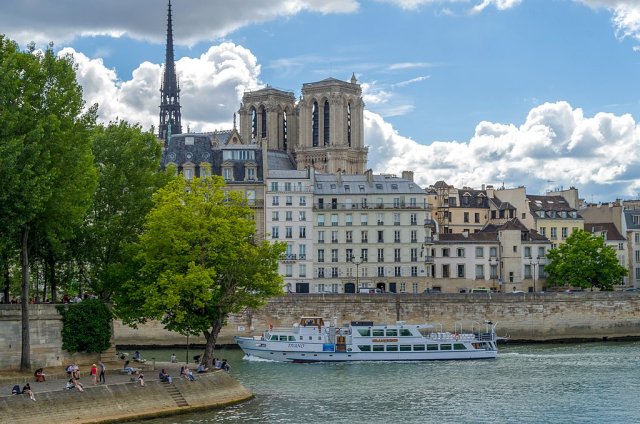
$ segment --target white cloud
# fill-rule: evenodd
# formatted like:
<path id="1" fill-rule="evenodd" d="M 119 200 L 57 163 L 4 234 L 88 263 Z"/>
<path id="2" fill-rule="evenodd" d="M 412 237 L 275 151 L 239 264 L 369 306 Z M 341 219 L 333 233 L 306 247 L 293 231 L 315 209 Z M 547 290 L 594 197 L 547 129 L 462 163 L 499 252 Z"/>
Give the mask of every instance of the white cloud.
<path id="1" fill-rule="evenodd" d="M 260 70 L 256 57 L 248 50 L 232 43 L 224 43 L 211 47 L 198 58 L 185 57 L 175 62 L 180 83 L 183 127 L 190 126 L 192 131 L 203 131 L 229 127 L 234 113 L 238 108 L 244 89 L 258 87 Z M 73 54 L 78 67 L 77 77 L 84 90 L 83 96 L 87 104 L 99 103 L 99 117 L 104 122 L 118 118 L 139 123 L 145 128 L 158 124 L 158 107 L 160 99 L 159 89 L 162 72 L 161 65 L 144 62 L 133 71 L 132 78 L 127 81 L 120 81 L 114 71 L 105 67 L 101 59 L 91 59 L 82 53 L 66 47 L 59 54 Z"/>
<path id="2" fill-rule="evenodd" d="M 167 0 L 112 0 L 105 2 L 81 0 L 66 0 L 62 8 L 60 3 L 47 0 L 3 2 L 0 23 L 3 33 L 23 44 L 32 41 L 47 43 L 52 40 L 59 44 L 68 42 L 79 36 L 107 35 L 113 37 L 129 36 L 133 38 L 162 42 L 165 37 Z M 197 42 L 214 40 L 246 25 L 295 15 L 304 11 L 326 14 L 333 13 L 351 13 L 359 10 L 358 0 L 271 0 L 267 1 L 241 0 L 210 0 L 205 2 L 198 0 L 181 0 L 173 3 L 174 31 L 176 43 L 193 45 Z"/>
<path id="3" fill-rule="evenodd" d="M 493 5 L 499 10 L 506 10 L 514 7 L 520 4 L 522 0 L 483 0 L 482 3 L 477 5 L 472 8 L 472 12 L 476 13 L 481 12 L 488 7 Z"/>
<path id="4" fill-rule="evenodd" d="M 400 135 L 379 114 L 365 111 L 365 141 L 370 147 L 370 165 L 375 171 L 400 174 L 402 170 L 413 170 L 419 183 L 423 185 L 432 184 L 439 179 L 458 186 L 488 184 L 513 186 L 525 185 L 529 193 L 541 193 L 548 187 L 548 180 L 554 181 L 554 186 L 577 186 L 583 195 L 593 195 L 598 200 L 609 200 L 613 192 L 629 197 L 637 197 L 640 186 L 640 127 L 629 114 L 618 116 L 608 113 L 599 113 L 592 117 L 585 117 L 582 110 L 563 102 L 543 104 L 532 109 L 521 125 L 481 122 L 476 127 L 474 136 L 469 141 L 439 141 L 424 145 Z"/>
<path id="5" fill-rule="evenodd" d="M 430 78 L 430 76 L 420 76 L 407 80 L 403 81 L 393 84 L 393 87 L 402 87 L 426 80 Z"/>
<path id="6" fill-rule="evenodd" d="M 471 11 L 475 13 L 480 12 L 492 5 L 496 7 L 499 10 L 506 10 L 516 6 L 521 3 L 522 0 L 445 0 L 378 0 L 378 1 L 392 4 L 407 10 L 414 10 L 427 5 L 460 4 L 466 6 L 473 5 Z M 453 14 L 452 10 L 446 7 L 441 10 L 442 13 L 449 15 Z"/>
<path id="7" fill-rule="evenodd" d="M 423 62 L 403 62 L 401 63 L 397 63 L 389 65 L 388 69 L 391 70 L 402 70 L 418 68 L 422 68 L 431 66 L 430 64 Z"/>
<path id="8" fill-rule="evenodd" d="M 636 0 L 575 0 L 588 6 L 595 9 L 602 8 L 606 8 L 613 14 L 612 19 L 616 34 L 620 38 L 631 38 L 640 41 L 640 3 Z"/>

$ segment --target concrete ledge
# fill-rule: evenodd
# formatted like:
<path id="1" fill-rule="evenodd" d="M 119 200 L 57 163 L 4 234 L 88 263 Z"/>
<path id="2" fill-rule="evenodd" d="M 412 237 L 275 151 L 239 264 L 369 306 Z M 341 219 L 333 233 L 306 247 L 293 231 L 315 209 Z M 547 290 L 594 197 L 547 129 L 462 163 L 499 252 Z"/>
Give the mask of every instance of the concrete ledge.
<path id="1" fill-rule="evenodd" d="M 84 392 L 62 389 L 54 391 L 36 393 L 37 402 L 31 401 L 28 396 L 0 396 L 0 416 L 3 422 L 15 424 L 31 424 L 41 422 L 105 423 L 173 415 L 197 410 L 218 408 L 252 399 L 253 395 L 228 373 L 219 371 L 210 373 L 197 375 L 197 380 L 192 382 L 175 378 L 173 384 L 162 383 L 158 380 L 148 380 L 143 388 L 136 382 L 119 383 L 96 386 L 86 386 Z M 186 401 L 186 406 L 178 406 L 177 399 Z"/>

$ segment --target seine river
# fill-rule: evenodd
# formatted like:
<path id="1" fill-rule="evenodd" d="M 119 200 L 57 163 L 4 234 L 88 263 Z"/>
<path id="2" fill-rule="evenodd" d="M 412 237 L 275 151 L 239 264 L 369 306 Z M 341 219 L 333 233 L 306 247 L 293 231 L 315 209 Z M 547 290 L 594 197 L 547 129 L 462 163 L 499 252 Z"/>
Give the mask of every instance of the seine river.
<path id="1" fill-rule="evenodd" d="M 525 345 L 503 345 L 497 360 L 405 363 L 295 364 L 245 361 L 240 350 L 217 351 L 230 361 L 232 374 L 256 395 L 254 400 L 218 411 L 202 412 L 142 422 L 149 424 L 191 423 L 429 423 L 640 423 L 640 342 L 609 342 L 604 343 Z M 154 356 L 160 360 L 168 360 L 171 351 L 142 352 L 147 358 Z M 185 357 L 185 351 L 175 351 L 181 360 Z"/>

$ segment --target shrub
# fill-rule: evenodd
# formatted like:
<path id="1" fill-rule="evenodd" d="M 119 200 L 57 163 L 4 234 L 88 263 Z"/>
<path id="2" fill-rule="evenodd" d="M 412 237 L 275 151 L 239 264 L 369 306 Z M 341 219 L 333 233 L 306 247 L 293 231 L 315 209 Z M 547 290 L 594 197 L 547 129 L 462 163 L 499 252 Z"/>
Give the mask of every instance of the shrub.
<path id="1" fill-rule="evenodd" d="M 60 305 L 56 308 L 62 317 L 63 324 L 62 335 L 62 348 L 70 353 L 80 352 L 93 353 L 98 353 L 103 352 L 109 348 L 111 344 L 112 313 L 105 303 L 97 299 L 88 299 L 79 303 L 66 305 Z"/>

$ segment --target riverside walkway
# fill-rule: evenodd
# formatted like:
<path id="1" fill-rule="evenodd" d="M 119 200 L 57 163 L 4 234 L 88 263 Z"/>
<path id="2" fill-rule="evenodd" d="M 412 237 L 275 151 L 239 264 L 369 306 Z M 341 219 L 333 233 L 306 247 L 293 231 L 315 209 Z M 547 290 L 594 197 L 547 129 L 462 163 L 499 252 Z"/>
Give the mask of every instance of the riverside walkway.
<path id="1" fill-rule="evenodd" d="M 80 366 L 80 381 L 84 387 L 84 393 L 76 389 L 68 390 L 64 387 L 69 379 L 64 369 L 45 369 L 46 382 L 36 383 L 32 372 L 27 374 L 13 371 L 0 371 L 0 423 L 9 422 L 13 424 L 31 424 L 41 422 L 105 423 L 137 418 L 146 418 L 171 415 L 184 412 L 221 407 L 250 399 L 253 395 L 228 373 L 220 370 L 195 375 L 197 381 L 189 381 L 179 376 L 180 367 L 185 363 L 155 362 L 155 371 L 152 364 L 132 364 L 136 367 L 144 365 L 144 374 L 145 386 L 141 388 L 136 375 L 121 374 L 122 365 L 117 363 L 107 364 L 106 383 L 94 385 L 89 374 L 90 366 Z M 11 395 L 11 388 L 17 383 L 21 388 L 28 380 L 37 400 L 33 401 L 26 395 Z M 163 368 L 173 377 L 173 384 L 159 382 L 158 371 Z"/>

